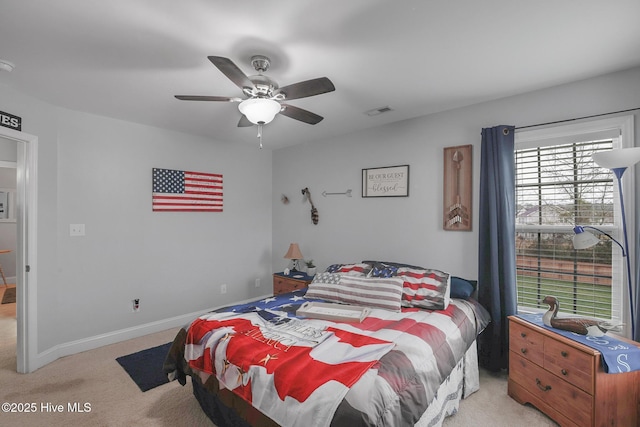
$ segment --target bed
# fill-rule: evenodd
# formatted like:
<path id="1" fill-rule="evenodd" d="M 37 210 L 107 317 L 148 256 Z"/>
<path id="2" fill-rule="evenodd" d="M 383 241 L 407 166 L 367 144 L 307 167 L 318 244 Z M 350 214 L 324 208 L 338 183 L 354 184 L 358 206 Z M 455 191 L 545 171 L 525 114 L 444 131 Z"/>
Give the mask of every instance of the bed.
<path id="1" fill-rule="evenodd" d="M 439 426 L 445 417 L 456 412 L 460 400 L 479 388 L 476 338 L 490 321 L 488 313 L 473 297 L 475 282 L 453 277 L 443 271 L 389 262 L 365 261 L 357 264 L 335 264 L 316 276 L 308 288 L 243 304 L 228 306 L 201 316 L 179 331 L 166 358 L 164 369 L 170 380 L 177 380 L 184 385 L 190 376 L 194 394 L 203 410 L 218 427 L 329 426 Z M 363 310 L 365 314 L 355 319 L 346 318 L 344 310 Z M 309 307 L 327 307 L 319 314 L 313 314 Z"/>

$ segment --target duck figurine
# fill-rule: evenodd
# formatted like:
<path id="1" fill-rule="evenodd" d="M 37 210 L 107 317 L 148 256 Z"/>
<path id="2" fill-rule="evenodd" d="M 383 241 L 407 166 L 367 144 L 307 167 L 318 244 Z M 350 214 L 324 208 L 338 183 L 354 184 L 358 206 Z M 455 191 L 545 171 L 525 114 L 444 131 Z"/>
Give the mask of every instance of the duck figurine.
<path id="1" fill-rule="evenodd" d="M 603 336 L 607 331 L 621 332 L 621 325 L 614 325 L 609 322 L 586 318 L 575 317 L 557 318 L 557 314 L 559 309 L 559 303 L 555 297 L 551 296 L 547 296 L 541 301 L 549 306 L 549 310 L 543 316 L 543 323 L 547 326 L 572 332 L 583 335 L 598 337 Z"/>

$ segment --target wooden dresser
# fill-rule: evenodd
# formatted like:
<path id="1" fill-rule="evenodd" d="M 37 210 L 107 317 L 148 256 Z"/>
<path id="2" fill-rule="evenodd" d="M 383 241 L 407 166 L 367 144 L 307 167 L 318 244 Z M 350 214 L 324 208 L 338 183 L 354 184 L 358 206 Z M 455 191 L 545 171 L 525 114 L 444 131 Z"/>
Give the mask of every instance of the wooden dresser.
<path id="1" fill-rule="evenodd" d="M 304 272 L 290 272 L 289 276 L 282 273 L 273 273 L 273 294 L 276 295 L 293 291 L 307 287 L 314 277 L 306 275 Z"/>
<path id="2" fill-rule="evenodd" d="M 598 351 L 514 316 L 509 316 L 509 367 L 508 394 L 521 404 L 529 403 L 536 407 L 562 426 L 583 427 L 617 426 L 624 427 L 640 425 L 640 371 L 612 374 L 605 373 L 601 364 L 601 356 Z M 636 345 L 640 344 L 625 340 Z"/>

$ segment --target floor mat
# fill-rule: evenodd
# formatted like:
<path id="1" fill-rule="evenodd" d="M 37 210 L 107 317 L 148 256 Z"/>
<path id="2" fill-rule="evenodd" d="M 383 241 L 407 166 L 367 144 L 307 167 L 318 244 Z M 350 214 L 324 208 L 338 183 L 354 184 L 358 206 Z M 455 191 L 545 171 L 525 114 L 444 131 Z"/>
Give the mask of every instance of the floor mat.
<path id="1" fill-rule="evenodd" d="M 124 369 L 143 392 L 169 382 L 167 376 L 163 371 L 163 363 L 172 343 L 171 342 L 166 344 L 137 352 L 129 355 L 118 357 L 116 360 Z"/>

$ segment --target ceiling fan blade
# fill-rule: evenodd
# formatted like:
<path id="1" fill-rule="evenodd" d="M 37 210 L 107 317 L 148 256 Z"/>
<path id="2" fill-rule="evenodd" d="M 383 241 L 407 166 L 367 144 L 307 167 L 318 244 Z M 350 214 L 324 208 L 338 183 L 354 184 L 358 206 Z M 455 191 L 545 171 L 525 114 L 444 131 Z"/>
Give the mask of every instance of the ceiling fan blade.
<path id="1" fill-rule="evenodd" d="M 240 70 L 230 59 L 224 57 L 212 56 L 208 56 L 208 59 L 228 78 L 241 89 L 245 88 L 245 87 L 253 89 L 254 85 L 245 73 Z"/>
<path id="2" fill-rule="evenodd" d="M 318 123 L 323 120 L 323 117 L 309 111 L 291 105 L 285 104 L 281 104 L 284 108 L 280 111 L 280 115 L 281 114 L 294 119 L 313 125 Z"/>
<path id="3" fill-rule="evenodd" d="M 211 96 L 203 96 L 181 95 L 175 95 L 175 99 L 176 98 L 180 100 L 197 101 L 211 101 L 234 102 L 241 102 L 243 98 L 233 97 Z"/>
<path id="4" fill-rule="evenodd" d="M 282 87 L 275 92 L 277 94 L 284 94 L 286 100 L 297 99 L 322 94 L 336 90 L 333 84 L 327 77 L 322 77 L 297 83 Z"/>
<path id="5" fill-rule="evenodd" d="M 237 125 L 237 127 L 249 127 L 254 125 L 253 123 L 248 120 L 248 118 L 244 115 L 242 115 Z"/>

